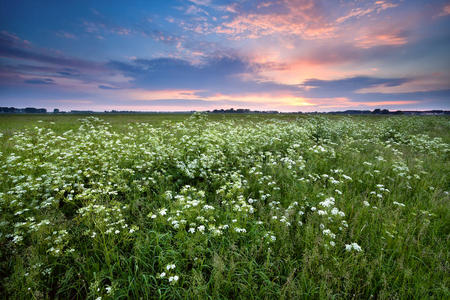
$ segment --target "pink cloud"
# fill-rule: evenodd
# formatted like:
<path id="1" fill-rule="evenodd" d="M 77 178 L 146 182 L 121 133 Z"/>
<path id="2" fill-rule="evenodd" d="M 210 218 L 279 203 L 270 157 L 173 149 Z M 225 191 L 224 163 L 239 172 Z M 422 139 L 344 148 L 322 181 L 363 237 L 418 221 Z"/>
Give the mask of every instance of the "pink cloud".
<path id="1" fill-rule="evenodd" d="M 370 8 L 366 9 L 358 8 L 354 9 L 352 9 L 347 15 L 340 17 L 335 21 L 338 23 L 342 23 L 352 18 L 358 18 L 366 15 L 374 11 L 374 9 Z"/>
<path id="2" fill-rule="evenodd" d="M 446 4 L 442 9 L 442 11 L 437 15 L 440 17 L 446 16 L 450 15 L 450 4 Z"/>
<path id="3" fill-rule="evenodd" d="M 296 35 L 306 39 L 310 39 L 327 38 L 333 36 L 335 29 L 332 25 L 328 23 L 322 14 L 321 10 L 317 7 L 316 2 L 308 0 L 303 0 L 289 1 L 285 0 L 279 2 L 286 10 L 286 12 L 277 12 L 267 13 L 253 12 L 249 13 L 238 11 L 234 6 L 233 9 L 237 14 L 232 20 L 216 27 L 215 32 L 217 33 L 229 35 L 229 38 L 237 40 L 244 39 L 256 39 L 262 37 L 276 34 L 287 35 Z M 263 8 L 268 5 L 260 5 L 259 8 Z"/>
<path id="4" fill-rule="evenodd" d="M 326 80 L 330 80 L 338 78 L 348 77 L 354 75 L 352 71 L 347 71 L 341 68 L 343 64 L 348 62 L 352 59 L 344 55 L 343 56 L 337 55 L 334 58 L 327 54 L 323 55 L 315 55 L 312 49 L 299 57 L 292 57 L 284 58 L 281 53 L 274 49 L 262 50 L 249 55 L 249 59 L 254 71 L 252 74 L 244 74 L 248 80 L 265 81 L 271 81 L 282 84 L 300 84 L 306 80 L 312 78 L 320 78 Z"/>
<path id="5" fill-rule="evenodd" d="M 408 41 L 406 37 L 402 36 L 398 33 L 393 32 L 391 33 L 381 33 L 369 34 L 361 36 L 355 39 L 355 45 L 360 48 L 364 48 L 366 49 L 371 48 L 377 46 L 398 46 L 406 44 Z"/>
<path id="6" fill-rule="evenodd" d="M 382 10 L 385 10 L 389 8 L 394 8 L 398 6 L 398 4 L 395 4 L 384 1 L 376 1 L 375 4 L 376 5 L 378 6 L 377 9 L 378 12 Z"/>
<path id="7" fill-rule="evenodd" d="M 9 32 L 5 30 L 1 30 L 3 31 L 0 31 L 0 36 L 6 37 L 8 39 L 14 42 L 14 43 L 23 47 L 27 47 L 28 48 L 31 44 L 31 42 L 27 40 L 23 39 L 19 37 L 14 33 Z"/>
<path id="8" fill-rule="evenodd" d="M 336 28 L 327 24 L 311 24 L 294 21 L 295 16 L 271 15 L 265 15 L 251 14 L 249 15 L 236 17 L 232 21 L 216 28 L 216 33 L 220 33 L 230 35 L 232 39 L 240 40 L 241 39 L 256 39 L 262 37 L 276 34 L 291 35 L 297 35 L 302 37 L 305 39 L 311 39 L 328 38 L 332 36 Z"/>
<path id="9" fill-rule="evenodd" d="M 338 23 L 342 23 L 350 19 L 355 18 L 357 19 L 370 14 L 374 12 L 378 13 L 389 8 L 393 8 L 399 6 L 396 4 L 391 3 L 384 1 L 376 1 L 374 4 L 367 8 L 357 8 L 353 9 L 347 14 L 343 16 L 338 18 L 336 21 Z"/>
<path id="10" fill-rule="evenodd" d="M 68 39 L 77 39 L 77 37 L 73 34 L 63 31 L 60 31 L 55 34 L 59 37 L 62 37 Z"/>

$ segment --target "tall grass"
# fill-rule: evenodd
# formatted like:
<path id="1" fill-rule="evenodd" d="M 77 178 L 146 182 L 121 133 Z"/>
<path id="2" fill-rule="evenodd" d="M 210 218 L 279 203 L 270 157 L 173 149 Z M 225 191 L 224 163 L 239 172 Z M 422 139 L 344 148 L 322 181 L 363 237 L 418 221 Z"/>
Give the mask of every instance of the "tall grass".
<path id="1" fill-rule="evenodd" d="M 195 114 L 174 119 L 147 122 L 137 119 L 109 119 L 90 117 L 68 123 L 63 118 L 35 120 L 3 129 L 0 159 L 0 273 L 2 298 L 62 298 L 66 299 L 153 298 L 200 298 L 227 299 L 278 298 L 285 299 L 308 298 L 449 298 L 449 170 L 450 119 L 442 117 L 385 117 L 379 118 L 318 116 L 274 118 L 255 116 L 235 116 L 231 119 Z"/>

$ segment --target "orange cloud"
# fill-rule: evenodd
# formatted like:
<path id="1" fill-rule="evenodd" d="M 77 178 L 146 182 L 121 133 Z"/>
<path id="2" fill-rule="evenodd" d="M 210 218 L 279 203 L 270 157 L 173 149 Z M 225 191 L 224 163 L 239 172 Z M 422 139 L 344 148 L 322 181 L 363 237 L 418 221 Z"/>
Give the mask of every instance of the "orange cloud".
<path id="1" fill-rule="evenodd" d="M 407 38 L 400 36 L 396 33 L 385 33 L 381 34 L 372 34 L 364 35 L 355 39 L 355 46 L 366 49 L 371 48 L 377 46 L 396 46 L 403 45 L 407 43 Z"/>
<path id="2" fill-rule="evenodd" d="M 328 38 L 333 36 L 335 29 L 332 25 L 328 24 L 317 8 L 315 2 L 310 0 L 300 0 L 292 1 L 284 0 L 281 4 L 286 8 L 287 12 L 280 13 L 276 12 L 272 13 L 240 13 L 229 22 L 224 23 L 220 26 L 216 27 L 215 32 L 229 35 L 230 38 L 238 40 L 243 39 L 254 39 L 275 34 L 290 35 L 295 35 L 300 36 L 305 39 L 313 39 Z M 264 7 L 271 4 L 259 6 L 259 8 Z"/>
<path id="3" fill-rule="evenodd" d="M 438 15 L 438 17 L 441 17 L 450 15 L 450 4 L 445 5 L 442 9 L 442 10 Z"/>
<path id="4" fill-rule="evenodd" d="M 251 14 L 244 16 L 238 16 L 230 22 L 216 28 L 216 33 L 222 33 L 230 35 L 236 40 L 243 39 L 254 39 L 275 34 L 298 35 L 306 39 L 328 38 L 332 36 L 335 28 L 326 24 L 318 24 L 314 26 L 311 26 L 305 22 L 295 22 L 296 15 L 289 15 L 285 16 L 281 15 L 265 15 Z"/>
<path id="5" fill-rule="evenodd" d="M 398 6 L 397 4 L 393 4 L 385 1 L 376 1 L 371 7 L 365 8 L 366 9 L 360 8 L 352 9 L 348 14 L 338 18 L 336 21 L 338 23 L 342 23 L 350 19 L 355 18 L 359 18 L 370 14 L 374 12 L 378 13 L 389 8 L 393 8 Z"/>
<path id="6" fill-rule="evenodd" d="M 291 85 L 300 84 L 308 79 L 315 78 L 319 78 L 325 80 L 329 80 L 346 77 L 353 75 L 353 71 L 346 71 L 340 68 L 338 64 L 325 63 L 312 59 L 304 58 L 277 64 L 264 64 L 258 71 L 257 76 L 269 81 L 273 81 L 278 83 Z"/>

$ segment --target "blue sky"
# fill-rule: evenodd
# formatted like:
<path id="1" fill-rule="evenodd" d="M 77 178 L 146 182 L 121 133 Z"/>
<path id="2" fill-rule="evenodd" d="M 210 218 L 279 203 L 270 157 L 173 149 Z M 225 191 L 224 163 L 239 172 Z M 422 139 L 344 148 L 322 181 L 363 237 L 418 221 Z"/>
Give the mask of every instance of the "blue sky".
<path id="1" fill-rule="evenodd" d="M 340 1 L 283 0 L 267 1 L 226 1 L 204 0 L 178 1 L 0 1 L 0 106 L 59 108 L 63 109 L 167 111 L 203 110 L 219 108 L 248 108 L 258 110 L 300 111 L 329 111 L 351 109 L 450 109 L 450 1 L 408 1 L 404 0 Z"/>

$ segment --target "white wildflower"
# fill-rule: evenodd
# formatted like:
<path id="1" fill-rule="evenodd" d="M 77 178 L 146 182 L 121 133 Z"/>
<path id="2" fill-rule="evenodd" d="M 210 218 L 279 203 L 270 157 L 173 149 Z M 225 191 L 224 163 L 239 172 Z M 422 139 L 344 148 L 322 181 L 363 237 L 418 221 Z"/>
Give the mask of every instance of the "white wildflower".
<path id="1" fill-rule="evenodd" d="M 345 250 L 348 251 L 354 250 L 358 252 L 362 251 L 362 248 L 356 243 L 352 243 L 350 244 L 346 244 L 345 246 Z"/>

